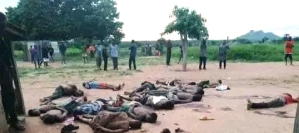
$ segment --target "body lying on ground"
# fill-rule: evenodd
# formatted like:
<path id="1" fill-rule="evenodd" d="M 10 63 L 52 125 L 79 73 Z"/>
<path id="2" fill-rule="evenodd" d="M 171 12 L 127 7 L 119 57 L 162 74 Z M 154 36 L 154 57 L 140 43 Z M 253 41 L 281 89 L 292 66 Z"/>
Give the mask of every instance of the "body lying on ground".
<path id="1" fill-rule="evenodd" d="M 136 92 L 134 95 L 130 97 L 126 97 L 122 96 L 119 95 L 120 98 L 128 101 L 135 101 L 139 102 L 144 105 L 148 106 L 156 110 L 162 109 L 166 109 L 166 110 L 175 108 L 174 107 L 174 103 L 166 98 L 165 96 L 156 96 L 142 95 L 138 95 Z"/>
<path id="2" fill-rule="evenodd" d="M 84 88 L 89 89 L 110 89 L 114 91 L 117 91 L 123 89 L 125 85 L 124 83 L 117 86 L 110 84 L 104 83 L 100 83 L 96 81 L 88 81 L 90 82 L 85 82 L 82 84 Z"/>
<path id="3" fill-rule="evenodd" d="M 75 85 L 61 85 L 56 88 L 54 93 L 50 96 L 44 98 L 39 101 L 43 102 L 47 102 L 60 98 L 64 96 L 72 96 L 79 97 L 84 95 L 84 92 L 83 91 L 78 89 Z"/>
<path id="4" fill-rule="evenodd" d="M 123 112 L 127 113 L 129 117 L 133 119 L 142 121 L 143 122 L 155 123 L 157 119 L 157 115 L 154 110 L 146 106 L 144 106 L 140 103 L 135 101 L 129 101 L 124 103 L 123 103 L 121 107 L 107 107 L 108 112 L 109 111 L 116 112 Z"/>
<path id="5" fill-rule="evenodd" d="M 137 120 L 133 120 L 129 118 L 127 114 L 123 112 L 112 112 L 102 111 L 96 116 L 92 116 L 86 115 L 80 116 L 76 116 L 76 120 L 80 120 L 79 121 L 89 125 L 91 126 L 95 133 L 121 133 L 129 131 L 131 129 L 140 129 L 142 125 L 142 123 L 141 122 Z"/>
<path id="6" fill-rule="evenodd" d="M 258 103 L 254 103 L 252 102 L 248 99 L 247 109 L 249 110 L 252 109 L 256 109 L 271 108 L 275 108 L 284 106 L 288 104 L 297 103 L 298 103 L 299 99 L 299 97 L 298 97 L 294 99 L 291 94 L 287 93 L 283 93 L 283 94 L 276 96 L 272 98 L 267 101 L 262 102 Z"/>

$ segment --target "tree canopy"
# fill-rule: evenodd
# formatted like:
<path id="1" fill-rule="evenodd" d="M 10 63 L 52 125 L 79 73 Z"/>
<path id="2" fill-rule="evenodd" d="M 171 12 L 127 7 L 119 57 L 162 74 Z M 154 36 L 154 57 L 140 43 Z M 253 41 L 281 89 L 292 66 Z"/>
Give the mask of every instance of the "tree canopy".
<path id="1" fill-rule="evenodd" d="M 123 23 L 118 21 L 119 15 L 117 11 L 116 5 L 117 3 L 113 0 L 20 0 L 20 1 L 17 7 L 11 7 L 7 8 L 7 14 L 9 21 L 14 24 L 19 26 L 27 31 L 29 39 L 33 39 L 37 40 L 39 39 L 43 40 L 47 39 L 52 40 L 66 40 L 74 38 L 79 37 L 92 40 L 92 39 L 103 40 L 108 37 L 114 36 L 115 41 L 120 41 L 124 36 L 121 29 L 122 29 Z"/>
<path id="2" fill-rule="evenodd" d="M 175 18 L 172 22 L 167 25 L 163 33 L 164 34 L 169 34 L 175 32 L 179 32 L 182 43 L 183 55 L 183 70 L 187 70 L 187 58 L 188 42 L 188 38 L 192 38 L 200 40 L 201 38 L 209 36 L 207 28 L 205 26 L 206 19 L 201 16 L 201 14 L 197 14 L 197 12 L 193 10 L 194 11 L 191 11 L 187 8 L 180 8 L 177 6 L 175 6 L 172 13 L 171 17 Z"/>

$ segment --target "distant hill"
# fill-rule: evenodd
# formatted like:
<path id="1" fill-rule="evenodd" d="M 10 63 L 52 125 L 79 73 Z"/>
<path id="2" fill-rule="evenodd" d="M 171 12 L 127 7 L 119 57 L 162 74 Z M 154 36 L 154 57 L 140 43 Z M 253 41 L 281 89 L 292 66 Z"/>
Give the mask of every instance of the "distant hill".
<path id="1" fill-rule="evenodd" d="M 250 32 L 246 34 L 239 37 L 237 38 L 240 39 L 244 39 L 252 41 L 260 41 L 265 37 L 266 37 L 270 40 L 277 40 L 281 38 L 281 37 L 278 36 L 271 32 L 265 33 L 265 32 L 261 30 L 257 31 L 251 30 Z"/>

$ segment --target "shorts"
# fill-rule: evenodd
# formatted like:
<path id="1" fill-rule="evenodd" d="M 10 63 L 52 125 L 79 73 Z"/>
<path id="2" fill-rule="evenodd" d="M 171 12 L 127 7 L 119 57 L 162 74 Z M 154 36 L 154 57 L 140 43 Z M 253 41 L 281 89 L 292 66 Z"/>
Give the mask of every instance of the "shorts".
<path id="1" fill-rule="evenodd" d="M 285 59 L 290 58 L 292 58 L 292 54 L 285 54 Z"/>
<path id="2" fill-rule="evenodd" d="M 107 86 L 107 84 L 105 83 L 101 83 L 100 86 L 100 88 L 106 88 Z"/>
<path id="3" fill-rule="evenodd" d="M 49 62 L 49 58 L 43 58 L 44 63 L 45 62 Z"/>

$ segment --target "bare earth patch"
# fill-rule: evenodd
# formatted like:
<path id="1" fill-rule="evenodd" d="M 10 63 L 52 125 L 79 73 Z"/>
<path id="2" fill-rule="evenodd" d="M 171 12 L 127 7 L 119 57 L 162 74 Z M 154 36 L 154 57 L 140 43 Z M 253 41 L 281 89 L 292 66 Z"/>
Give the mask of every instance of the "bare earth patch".
<path id="1" fill-rule="evenodd" d="M 214 81 L 221 79 L 232 88 L 230 91 L 219 92 L 212 89 L 207 89 L 202 101 L 197 103 L 193 103 L 188 105 L 178 105 L 174 110 L 168 111 L 158 111 L 158 124 L 144 124 L 141 130 L 131 131 L 128 133 L 138 133 L 142 132 L 151 133 L 159 133 L 163 128 L 168 128 L 172 131 L 177 128 L 184 129 L 193 133 L 266 133 L 287 133 L 293 131 L 294 118 L 287 118 L 277 117 L 270 115 L 262 115 L 246 110 L 246 98 L 252 98 L 252 101 L 258 101 L 263 100 L 270 96 L 274 96 L 286 92 L 290 93 L 297 97 L 299 90 L 298 86 L 299 80 L 299 66 L 286 66 L 282 63 L 228 63 L 227 70 L 219 70 L 217 63 L 209 63 L 206 71 L 199 71 L 197 64 L 188 65 L 188 72 L 178 71 L 182 68 L 179 64 L 168 67 L 162 65 L 150 66 L 145 66 L 141 68 L 142 72 L 128 71 L 125 65 L 118 71 L 113 71 L 105 72 L 96 70 L 90 65 L 85 67 L 80 65 L 74 68 L 70 66 L 60 66 L 60 64 L 52 64 L 51 68 L 47 71 L 43 70 L 38 70 L 45 73 L 32 74 L 32 69 L 27 72 L 20 70 L 29 75 L 21 78 L 25 102 L 26 110 L 39 106 L 39 99 L 52 93 L 58 85 L 70 82 L 75 83 L 78 87 L 82 89 L 82 81 L 97 79 L 99 81 L 115 84 L 126 83 L 125 89 L 118 92 L 114 92 L 109 90 L 85 90 L 87 97 L 92 100 L 98 97 L 107 98 L 114 97 L 118 94 L 123 94 L 124 91 L 129 91 L 138 86 L 144 81 L 154 81 L 162 78 L 170 80 L 176 78 L 192 81 L 199 81 L 207 79 Z M 39 118 L 27 117 L 26 122 L 27 129 L 25 133 L 59 133 L 62 126 L 61 124 L 49 125 L 44 125 Z M 296 104 L 280 108 L 270 110 L 284 112 L 293 117 L 296 111 Z M 77 123 L 80 127 L 77 133 L 93 133 L 91 128 L 83 124 Z M 31 63 L 19 63 L 18 65 L 22 68 L 33 69 Z M 212 121 L 200 121 L 199 119 L 205 117 L 216 119 Z"/>

